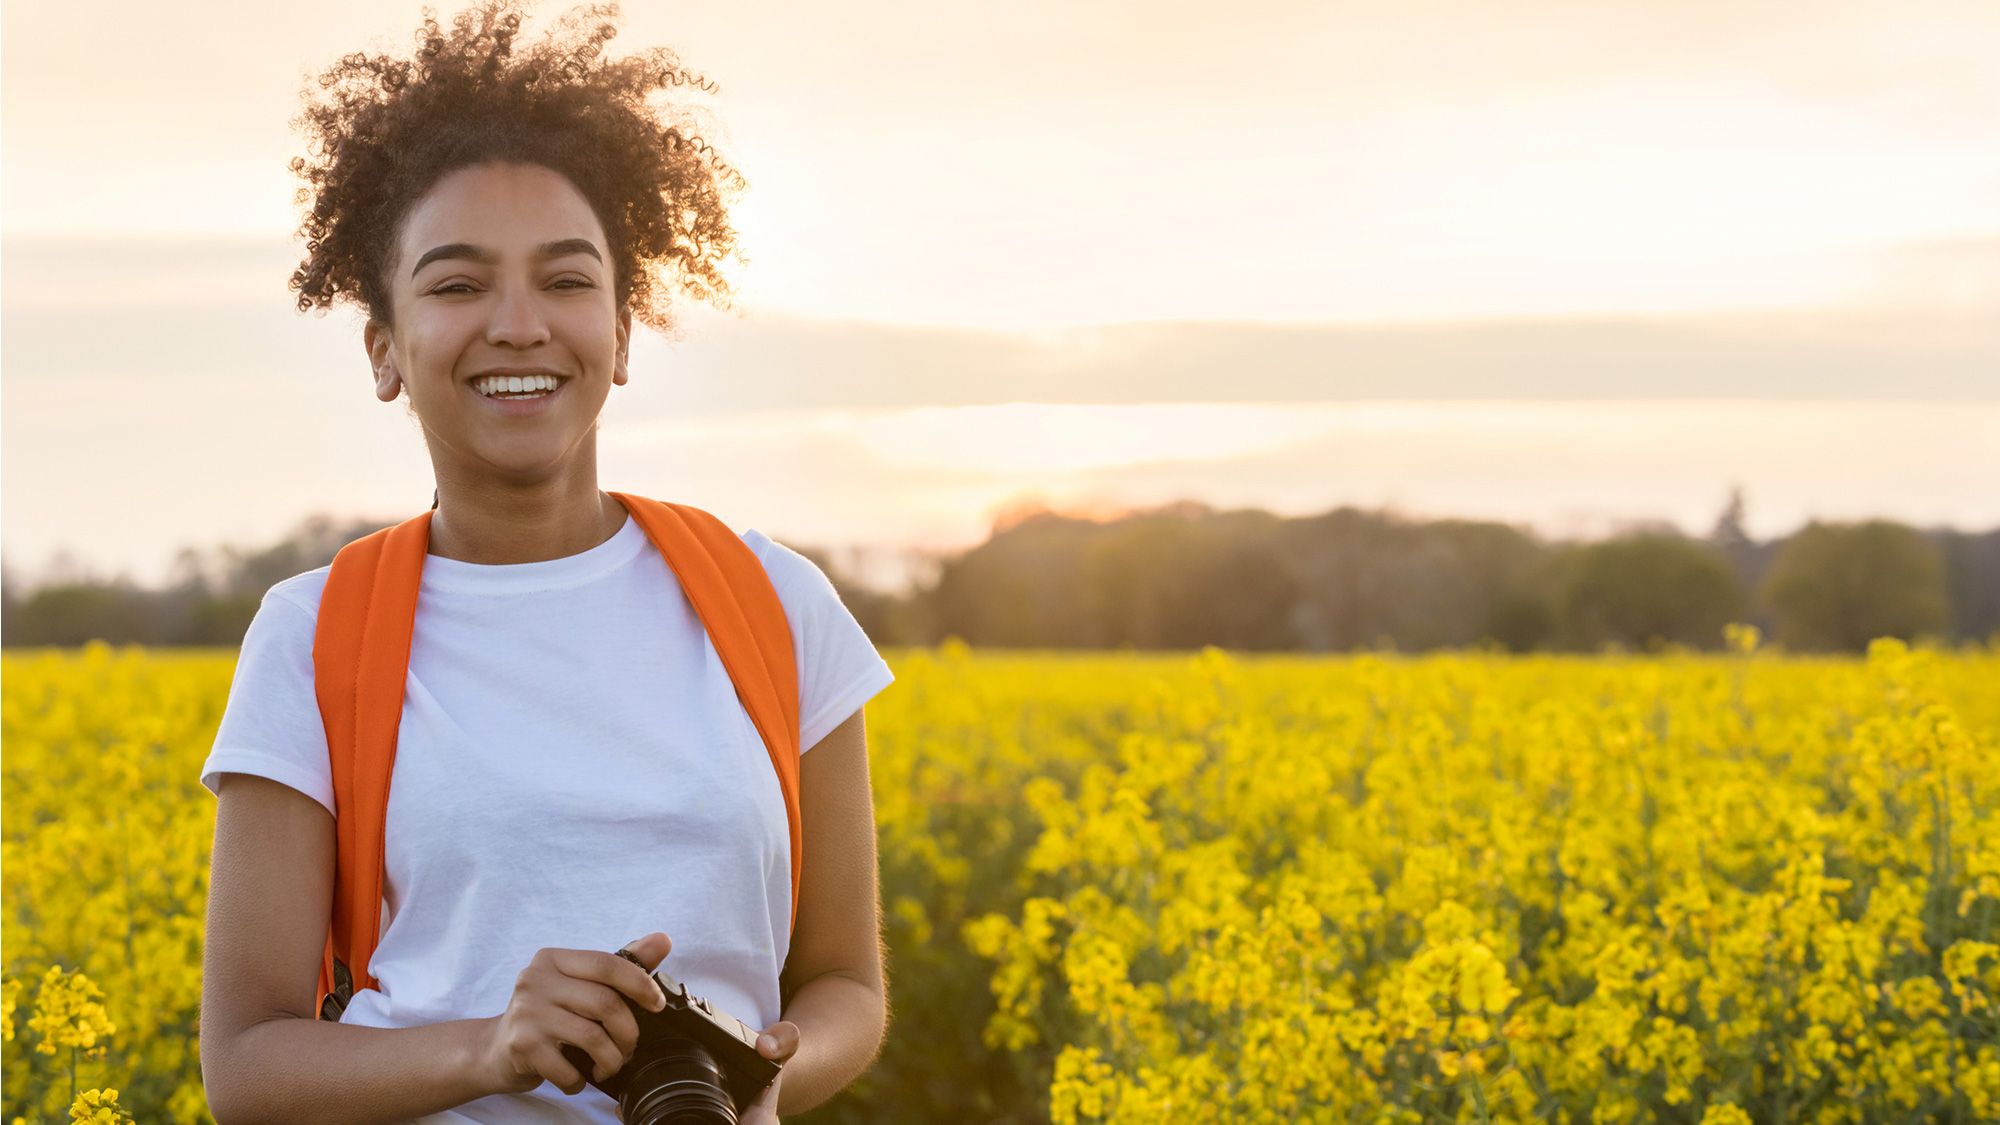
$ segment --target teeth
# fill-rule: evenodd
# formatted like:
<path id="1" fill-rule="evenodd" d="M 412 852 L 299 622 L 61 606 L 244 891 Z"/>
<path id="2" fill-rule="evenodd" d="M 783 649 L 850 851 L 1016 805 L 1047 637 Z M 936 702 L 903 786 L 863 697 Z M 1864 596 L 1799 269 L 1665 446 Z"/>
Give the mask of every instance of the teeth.
<path id="1" fill-rule="evenodd" d="M 475 390 L 484 395 L 538 391 L 553 391 L 559 382 L 555 377 L 546 375 L 520 376 L 498 376 L 479 379 L 473 383 Z"/>

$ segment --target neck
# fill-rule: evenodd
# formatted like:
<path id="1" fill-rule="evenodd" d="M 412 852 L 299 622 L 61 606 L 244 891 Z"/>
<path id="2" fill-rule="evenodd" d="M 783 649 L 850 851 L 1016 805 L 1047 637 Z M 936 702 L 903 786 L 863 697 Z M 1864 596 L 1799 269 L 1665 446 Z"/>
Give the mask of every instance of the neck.
<path id="1" fill-rule="evenodd" d="M 530 483 L 495 482 L 491 478 L 466 482 L 441 473 L 437 485 L 438 504 L 431 517 L 428 553 L 457 561 L 493 565 L 539 562 L 579 554 L 605 542 L 621 528 L 629 513 L 617 499 L 598 490 L 593 465 L 588 473 Z"/>

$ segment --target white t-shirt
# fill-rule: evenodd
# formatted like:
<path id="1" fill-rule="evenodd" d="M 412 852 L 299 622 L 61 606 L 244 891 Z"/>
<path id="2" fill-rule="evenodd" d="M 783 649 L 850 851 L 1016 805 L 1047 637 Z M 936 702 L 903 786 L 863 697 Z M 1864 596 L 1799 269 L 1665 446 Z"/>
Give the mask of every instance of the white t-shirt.
<path id="1" fill-rule="evenodd" d="M 580 554 L 534 563 L 491 565 L 425 556 L 387 812 L 383 927 L 369 967 L 381 988 L 356 991 L 341 1022 L 376 1027 L 405 1027 L 502 1013 L 519 973 L 542 946 L 613 951 L 655 930 L 669 934 L 673 947 L 661 967 L 725 1012 L 758 1029 L 781 1018 L 778 977 L 789 948 L 791 893 L 788 825 L 774 766 L 709 637 L 658 550 L 631 516 L 609 540 Z M 282 581 L 268 590 L 243 640 L 225 713 L 200 781 L 217 793 L 221 772 L 258 774 L 299 790 L 333 811 L 334 794 L 311 654 L 326 566 Z M 798 666 L 802 749 L 814 745 L 895 678 L 812 560 L 751 529 L 740 535 L 764 564 L 788 616 Z M 422 1120 L 435 1123 L 618 1122 L 614 1101 L 593 1087 L 572 1098 L 548 1082 L 528 1093 L 487 1096 Z"/>

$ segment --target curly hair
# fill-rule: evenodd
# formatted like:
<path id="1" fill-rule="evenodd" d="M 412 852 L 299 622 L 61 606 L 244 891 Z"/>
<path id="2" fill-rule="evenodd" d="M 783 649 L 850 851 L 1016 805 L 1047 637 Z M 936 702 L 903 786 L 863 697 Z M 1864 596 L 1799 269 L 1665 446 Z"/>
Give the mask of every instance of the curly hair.
<path id="1" fill-rule="evenodd" d="M 616 3 L 592 5 L 565 15 L 539 44 L 518 52 L 514 41 L 521 22 L 517 0 L 484 0 L 454 17 L 451 34 L 442 32 L 434 10 L 425 6 L 414 60 L 352 52 L 317 77 L 318 99 L 305 87 L 306 110 L 291 125 L 306 129 L 313 159 L 293 158 L 290 169 L 305 180 L 293 202 L 311 205 L 298 229 L 308 253 L 289 281 L 301 312 L 345 298 L 357 302 L 372 320 L 392 326 L 389 278 L 401 224 L 413 206 L 445 173 L 495 160 L 541 165 L 566 177 L 590 205 L 607 235 L 617 306 L 664 333 L 674 324 L 651 268 L 656 264 L 693 297 L 726 307 L 732 291 L 717 266 L 725 256 L 742 261 L 722 198 L 723 190 L 741 191 L 744 179 L 681 122 L 661 122 L 646 102 L 654 89 L 688 84 L 714 94 L 714 83 L 681 69 L 673 53 L 661 47 L 613 62 L 599 56 L 615 34 Z"/>

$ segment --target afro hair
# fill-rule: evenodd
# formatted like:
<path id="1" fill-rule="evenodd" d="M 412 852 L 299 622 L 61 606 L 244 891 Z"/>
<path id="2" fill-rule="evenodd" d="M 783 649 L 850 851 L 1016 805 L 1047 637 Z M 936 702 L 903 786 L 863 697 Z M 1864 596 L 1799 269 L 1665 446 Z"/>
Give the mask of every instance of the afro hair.
<path id="1" fill-rule="evenodd" d="M 294 203 L 310 206 L 298 231 L 308 253 L 289 281 L 301 312 L 344 298 L 358 303 L 371 320 L 392 325 L 389 277 L 401 223 L 415 203 L 445 174 L 469 165 L 500 161 L 542 165 L 566 177 L 592 207 L 608 238 L 617 306 L 664 333 L 675 326 L 653 267 L 660 266 L 665 282 L 724 308 L 732 292 L 718 267 L 724 257 L 740 261 L 722 192 L 743 190 L 744 179 L 681 121 L 662 121 L 647 103 L 654 90 L 689 85 L 713 94 L 717 88 L 704 77 L 684 71 L 670 51 L 661 47 L 615 61 L 600 57 L 615 33 L 616 4 L 582 7 L 561 19 L 541 43 L 519 51 L 514 43 L 522 20 L 517 0 L 487 0 L 455 16 L 449 35 L 440 28 L 434 9 L 425 7 L 414 60 L 360 52 L 346 55 L 305 88 L 306 110 L 291 123 L 307 132 L 310 158 L 293 158 L 290 169 L 306 181 Z"/>

